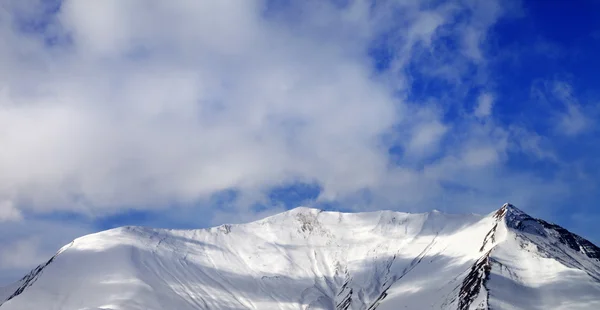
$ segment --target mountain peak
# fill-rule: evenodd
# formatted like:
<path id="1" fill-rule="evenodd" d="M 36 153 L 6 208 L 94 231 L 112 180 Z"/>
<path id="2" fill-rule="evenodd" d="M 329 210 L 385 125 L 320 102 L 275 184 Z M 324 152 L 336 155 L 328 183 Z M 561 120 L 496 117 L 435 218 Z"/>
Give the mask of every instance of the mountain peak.
<path id="1" fill-rule="evenodd" d="M 600 248 L 589 241 L 577 235 L 558 225 L 547 222 L 541 219 L 534 218 L 519 209 L 510 203 L 505 203 L 502 207 L 495 212 L 493 216 L 499 221 L 503 219 L 507 227 L 517 231 L 535 235 L 545 238 L 551 236 L 567 247 L 592 259 L 600 261 Z"/>
<path id="2" fill-rule="evenodd" d="M 511 217 L 518 216 L 524 216 L 522 215 L 528 216 L 527 214 L 510 203 L 504 203 L 503 206 L 494 213 L 494 217 L 499 219 L 508 215 Z"/>
<path id="3" fill-rule="evenodd" d="M 505 203 L 502 207 L 495 212 L 493 216 L 497 221 L 503 220 L 508 227 L 516 230 L 523 231 L 540 235 L 545 235 L 543 227 L 540 224 L 538 220 L 532 217 L 524 212 L 513 205 L 509 203 Z"/>

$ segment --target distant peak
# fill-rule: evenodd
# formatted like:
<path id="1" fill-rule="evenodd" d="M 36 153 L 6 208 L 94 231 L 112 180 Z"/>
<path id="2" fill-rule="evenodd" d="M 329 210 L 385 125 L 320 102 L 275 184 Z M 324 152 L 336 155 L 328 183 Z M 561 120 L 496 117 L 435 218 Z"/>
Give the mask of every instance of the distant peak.
<path id="1" fill-rule="evenodd" d="M 517 208 L 513 205 L 509 203 L 505 203 L 502 207 L 495 212 L 493 216 L 497 221 L 502 221 L 510 228 L 514 229 L 518 231 L 522 231 L 537 234 L 545 237 L 544 229 L 540 224 L 540 220 L 534 218 Z"/>
<path id="2" fill-rule="evenodd" d="M 520 215 L 525 215 L 527 214 L 510 203 L 504 203 L 503 206 L 494 213 L 494 217 L 498 219 L 504 217 L 508 214 L 509 216 Z"/>

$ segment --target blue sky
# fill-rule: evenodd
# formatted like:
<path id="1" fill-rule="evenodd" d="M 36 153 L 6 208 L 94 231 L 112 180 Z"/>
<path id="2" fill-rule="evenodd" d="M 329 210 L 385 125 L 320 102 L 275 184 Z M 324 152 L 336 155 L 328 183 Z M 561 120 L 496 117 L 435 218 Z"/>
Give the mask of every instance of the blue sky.
<path id="1" fill-rule="evenodd" d="M 4 69 L 0 76 L 0 256 L 0 284 L 13 281 L 64 244 L 81 235 L 126 224 L 176 228 L 199 228 L 230 222 L 249 221 L 302 205 L 332 210 L 363 211 L 386 209 L 414 212 L 436 209 L 451 213 L 488 213 L 509 201 L 532 215 L 557 223 L 598 243 L 600 150 L 597 120 L 600 115 L 600 88 L 595 76 L 600 68 L 600 4 L 596 1 L 305 1 L 174 1 L 66 1 L 11 0 L 0 3 L 0 62 Z"/>

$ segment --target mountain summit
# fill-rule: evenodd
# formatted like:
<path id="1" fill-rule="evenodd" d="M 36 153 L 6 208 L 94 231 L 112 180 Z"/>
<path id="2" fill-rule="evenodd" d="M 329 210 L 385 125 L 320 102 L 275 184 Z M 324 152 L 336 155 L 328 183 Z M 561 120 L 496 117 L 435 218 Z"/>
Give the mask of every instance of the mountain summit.
<path id="1" fill-rule="evenodd" d="M 60 249 L 57 254 L 11 286 L 0 289 L 0 310 L 31 309 L 124 309 L 355 309 L 365 310 L 408 309 L 600 309 L 600 250 L 597 246 L 557 225 L 533 218 L 509 204 L 486 216 L 445 214 L 440 212 L 414 214 L 386 211 L 363 213 L 344 213 L 298 208 L 248 224 L 228 225 L 196 230 L 170 230 L 135 227 L 124 227 L 81 237 Z"/>

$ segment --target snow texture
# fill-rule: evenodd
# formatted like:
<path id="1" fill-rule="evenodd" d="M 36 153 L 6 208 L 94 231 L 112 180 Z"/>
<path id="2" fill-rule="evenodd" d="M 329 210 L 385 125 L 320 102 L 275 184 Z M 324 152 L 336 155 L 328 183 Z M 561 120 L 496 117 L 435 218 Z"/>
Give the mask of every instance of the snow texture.
<path id="1" fill-rule="evenodd" d="M 0 310 L 33 309 L 90 310 L 109 309 L 357 309 L 365 310 L 412 309 L 600 309 L 600 249 L 588 241 L 556 225 L 531 217 L 508 203 L 488 216 L 445 214 L 435 211 L 421 215 L 387 211 L 364 213 L 341 213 L 299 208 L 252 223 L 197 230 L 168 230 L 137 227 L 124 227 L 82 237 L 65 246 L 54 256 L 13 285 L 0 289 Z"/>

